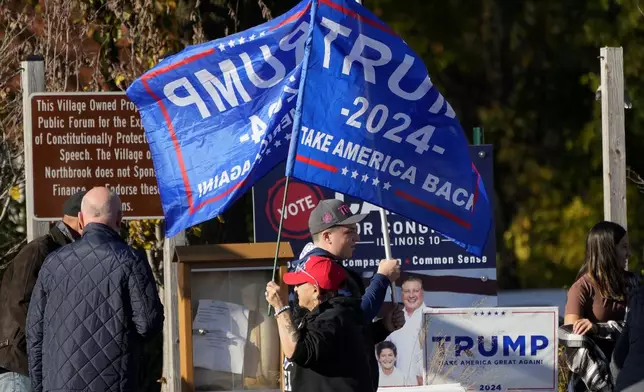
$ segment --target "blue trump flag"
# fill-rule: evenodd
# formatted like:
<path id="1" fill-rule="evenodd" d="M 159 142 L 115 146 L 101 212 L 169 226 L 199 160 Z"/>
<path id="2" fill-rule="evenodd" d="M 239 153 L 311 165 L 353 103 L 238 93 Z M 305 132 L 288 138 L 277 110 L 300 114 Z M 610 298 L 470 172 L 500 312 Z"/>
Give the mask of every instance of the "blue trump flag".
<path id="1" fill-rule="evenodd" d="M 422 61 L 395 33 L 366 9 L 353 0 L 318 0 L 313 2 L 311 29 L 306 43 L 294 129 L 298 130 L 291 140 L 286 174 L 359 198 L 431 227 L 478 256 L 482 254 L 491 224 L 491 212 L 482 181 L 468 154 L 468 142 L 452 108 L 433 85 Z"/>
<path id="2" fill-rule="evenodd" d="M 140 112 L 157 176 L 168 236 L 221 214 L 259 179 L 288 157 L 287 174 L 360 198 L 427 225 L 451 238 L 474 254 L 480 255 L 490 226 L 490 209 L 484 190 L 469 158 L 466 139 L 451 107 L 433 86 L 422 62 L 395 33 L 364 8 L 352 0 L 305 0 L 282 16 L 262 25 L 222 39 L 190 47 L 166 59 L 140 77 L 128 88 L 127 93 Z"/>
<path id="3" fill-rule="evenodd" d="M 276 165 L 286 160 L 293 123 L 301 66 L 310 19 L 310 2 L 302 2 L 287 13 L 267 23 L 223 39 L 189 47 L 176 55 L 167 58 L 135 81 L 126 92 L 139 110 L 151 152 L 159 187 L 168 236 L 223 213 L 233 202 Z"/>

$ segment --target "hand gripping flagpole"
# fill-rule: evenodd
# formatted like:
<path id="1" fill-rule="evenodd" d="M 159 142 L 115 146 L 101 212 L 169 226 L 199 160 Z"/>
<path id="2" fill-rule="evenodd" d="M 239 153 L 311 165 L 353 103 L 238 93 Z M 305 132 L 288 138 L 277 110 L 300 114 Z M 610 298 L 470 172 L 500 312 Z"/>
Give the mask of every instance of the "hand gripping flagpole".
<path id="1" fill-rule="evenodd" d="M 381 225 L 383 238 L 383 245 L 385 252 L 385 259 L 393 259 L 390 242 L 390 239 L 388 227 L 388 221 L 386 212 L 384 208 L 379 207 L 379 212 L 381 221 Z M 395 282 L 390 282 L 391 295 L 392 303 L 395 304 L 397 303 L 395 288 Z M 362 5 L 362 0 L 356 0 L 357 3 Z"/>
<path id="2" fill-rule="evenodd" d="M 292 174 L 301 125 L 302 106 L 306 77 L 312 42 L 312 35 L 315 24 L 316 13 L 318 6 L 318 0 L 311 0 L 310 23 L 305 44 L 303 59 L 301 65 L 300 81 L 298 91 L 295 114 L 293 119 L 293 123 L 285 174 L 286 179 L 283 198 L 277 237 L 276 247 L 272 275 L 272 281 L 275 281 L 279 252 L 285 207 L 286 205 L 289 180 Z M 270 315 L 270 304 L 267 311 Z"/>

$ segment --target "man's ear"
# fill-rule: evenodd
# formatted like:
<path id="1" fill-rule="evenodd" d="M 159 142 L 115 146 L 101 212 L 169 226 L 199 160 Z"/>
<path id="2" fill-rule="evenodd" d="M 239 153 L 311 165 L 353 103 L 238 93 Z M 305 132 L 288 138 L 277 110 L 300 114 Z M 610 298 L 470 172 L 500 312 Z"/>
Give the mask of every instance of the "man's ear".
<path id="1" fill-rule="evenodd" d="M 85 226 L 85 222 L 84 221 L 82 212 L 79 212 L 78 215 L 78 229 L 82 231 Z"/>
<path id="2" fill-rule="evenodd" d="M 327 230 L 323 232 L 322 231 L 321 235 L 323 242 L 325 242 L 330 243 L 331 241 L 330 237 L 331 231 L 329 230 Z"/>

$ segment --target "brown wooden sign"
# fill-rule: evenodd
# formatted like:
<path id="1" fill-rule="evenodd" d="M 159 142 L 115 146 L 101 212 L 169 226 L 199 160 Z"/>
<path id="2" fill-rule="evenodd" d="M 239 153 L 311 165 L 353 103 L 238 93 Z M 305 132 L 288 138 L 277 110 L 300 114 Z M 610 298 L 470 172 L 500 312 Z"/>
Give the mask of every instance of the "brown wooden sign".
<path id="1" fill-rule="evenodd" d="M 106 186 L 118 194 L 122 203 L 123 216 L 127 219 L 150 218 L 163 218 L 157 182 L 149 149 L 139 115 L 135 106 L 124 93 L 42 93 L 31 95 L 31 119 L 32 123 L 34 211 L 35 219 L 54 220 L 61 218 L 63 202 L 70 196 L 80 190 L 88 190 L 95 186 Z"/>

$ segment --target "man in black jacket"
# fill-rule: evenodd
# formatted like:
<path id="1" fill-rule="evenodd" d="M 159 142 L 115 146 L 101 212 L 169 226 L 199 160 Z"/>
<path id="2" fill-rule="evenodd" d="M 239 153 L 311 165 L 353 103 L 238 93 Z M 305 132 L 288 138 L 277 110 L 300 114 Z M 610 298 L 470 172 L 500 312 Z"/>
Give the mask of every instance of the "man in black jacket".
<path id="1" fill-rule="evenodd" d="M 154 277 L 145 256 L 131 248 L 120 238 L 121 204 L 118 196 L 106 188 L 98 187 L 89 191 L 83 199 L 79 218 L 83 233 L 81 239 L 54 252 L 44 262 L 34 289 L 27 317 L 27 340 L 29 371 L 35 392 L 64 391 L 138 392 L 137 373 L 144 341 L 155 337 L 162 329 L 164 316 Z"/>
<path id="2" fill-rule="evenodd" d="M 31 383 L 28 377 L 27 355 L 26 348 L 26 317 L 33 288 L 36 282 L 39 271 L 46 257 L 57 249 L 78 239 L 81 235 L 78 220 L 82 199 L 87 191 L 81 191 L 72 196 L 64 203 L 62 221 L 57 222 L 46 235 L 37 238 L 25 245 L 10 263 L 4 275 L 0 289 L 0 342 L 0 391 L 8 390 L 20 392 L 31 391 Z"/>

